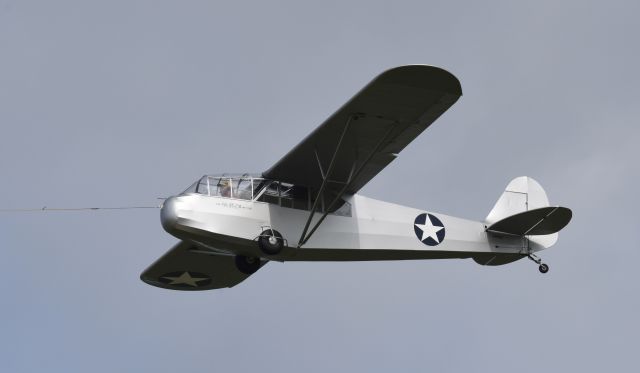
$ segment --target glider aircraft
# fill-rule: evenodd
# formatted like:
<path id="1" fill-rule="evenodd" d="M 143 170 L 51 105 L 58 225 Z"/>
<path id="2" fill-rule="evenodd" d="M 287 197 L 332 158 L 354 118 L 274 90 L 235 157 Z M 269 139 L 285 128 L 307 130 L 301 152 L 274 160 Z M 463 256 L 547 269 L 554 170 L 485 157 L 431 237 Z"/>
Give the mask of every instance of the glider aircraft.
<path id="1" fill-rule="evenodd" d="M 538 264 L 540 272 L 545 273 L 550 269 L 535 253 L 556 244 L 559 231 L 569 223 L 572 213 L 568 208 L 550 205 L 546 194 L 540 184 L 528 177 L 517 177 L 510 182 L 484 221 L 472 221 L 425 210 L 407 207 L 362 196 L 356 193 L 394 159 L 412 141 L 457 101 L 462 94 L 460 83 L 454 75 L 440 68 L 422 65 L 393 67 L 379 75 L 274 165 L 261 174 L 205 175 L 179 195 L 166 199 L 161 210 L 161 222 L 164 230 L 181 240 L 140 275 L 141 279 L 151 285 L 172 290 L 204 290 L 232 287 L 243 281 L 270 261 L 353 261 L 469 258 L 482 265 L 491 266 L 507 264 L 527 257 Z"/>

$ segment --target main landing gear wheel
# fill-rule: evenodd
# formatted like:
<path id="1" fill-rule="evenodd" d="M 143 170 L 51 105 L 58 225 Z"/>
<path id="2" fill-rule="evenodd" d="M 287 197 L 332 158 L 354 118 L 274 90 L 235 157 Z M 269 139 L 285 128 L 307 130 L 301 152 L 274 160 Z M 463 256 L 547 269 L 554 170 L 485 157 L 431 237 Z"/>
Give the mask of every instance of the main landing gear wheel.
<path id="1" fill-rule="evenodd" d="M 240 255 L 235 256 L 235 263 L 238 270 L 243 273 L 249 275 L 254 273 L 261 267 L 260 258 L 256 257 L 251 257 Z"/>
<path id="2" fill-rule="evenodd" d="M 268 255 L 276 255 L 281 252 L 284 246 L 284 240 L 282 236 L 278 231 L 271 229 L 265 229 L 260 235 L 258 239 L 259 249 L 260 247 L 261 251 Z"/>
<path id="3" fill-rule="evenodd" d="M 543 263 L 539 265 L 539 271 L 544 274 L 545 273 L 547 273 L 549 269 L 549 266 L 546 264 Z"/>

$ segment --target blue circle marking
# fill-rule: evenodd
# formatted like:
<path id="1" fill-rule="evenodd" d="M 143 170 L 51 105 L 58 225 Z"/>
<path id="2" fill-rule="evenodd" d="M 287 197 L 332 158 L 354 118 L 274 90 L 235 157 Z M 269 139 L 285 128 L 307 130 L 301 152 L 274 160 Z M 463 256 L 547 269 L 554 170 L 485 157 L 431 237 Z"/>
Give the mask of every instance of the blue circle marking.
<path id="1" fill-rule="evenodd" d="M 445 228 L 443 223 L 434 215 L 426 213 L 422 213 L 415 218 L 414 223 L 414 230 L 417 237 L 423 244 L 430 246 L 435 246 L 441 243 L 445 237 Z"/>

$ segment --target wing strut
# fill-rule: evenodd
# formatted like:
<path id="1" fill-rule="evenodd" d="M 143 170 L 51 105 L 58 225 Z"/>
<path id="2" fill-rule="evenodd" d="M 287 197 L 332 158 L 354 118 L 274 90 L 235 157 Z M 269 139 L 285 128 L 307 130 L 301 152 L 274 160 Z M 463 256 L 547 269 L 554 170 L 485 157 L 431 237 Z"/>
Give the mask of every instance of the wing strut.
<path id="1" fill-rule="evenodd" d="M 318 156 L 316 151 L 315 152 L 319 167 L 322 178 L 322 183 L 318 191 L 308 218 L 306 222 L 297 246 L 298 248 L 308 240 L 308 238 L 304 239 L 314 214 L 317 208 L 318 203 L 323 193 L 334 166 L 336 157 L 341 147 L 342 142 L 348 130 L 350 124 L 352 120 L 357 120 L 357 117 L 351 114 L 345 124 L 343 131 L 340 137 L 328 168 L 325 174 L 322 169 L 322 165 Z"/>
<path id="2" fill-rule="evenodd" d="M 315 211 L 316 205 L 320 196 L 319 192 L 315 202 L 300 240 L 297 246 L 299 248 L 308 241 L 326 217 L 331 209 L 340 199 L 358 176 L 376 153 L 382 148 L 395 126 L 391 125 L 364 161 L 354 174 L 353 170 L 355 169 L 355 162 L 353 165 L 349 178 L 343 187 L 338 193 L 331 203 L 326 208 L 319 220 L 315 224 L 309 233 L 304 237 Z M 329 177 L 329 169 L 323 180 L 322 186 L 326 185 L 326 181 Z M 335 159 L 335 152 L 333 157 Z"/>

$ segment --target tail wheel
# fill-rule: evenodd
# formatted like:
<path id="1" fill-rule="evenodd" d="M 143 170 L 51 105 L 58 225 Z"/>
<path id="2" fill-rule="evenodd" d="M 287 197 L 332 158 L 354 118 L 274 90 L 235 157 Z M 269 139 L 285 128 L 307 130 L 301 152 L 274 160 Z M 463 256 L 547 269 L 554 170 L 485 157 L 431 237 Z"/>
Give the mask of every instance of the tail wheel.
<path id="1" fill-rule="evenodd" d="M 251 257 L 240 255 L 235 256 L 235 263 L 238 270 L 243 273 L 249 275 L 254 273 L 261 267 L 260 258 L 256 257 Z"/>
<path id="2" fill-rule="evenodd" d="M 259 249 L 260 247 L 261 251 L 268 255 L 276 255 L 281 252 L 284 246 L 284 240 L 282 236 L 278 231 L 271 229 L 265 229 L 260 235 L 258 239 Z"/>
<path id="3" fill-rule="evenodd" d="M 539 271 L 544 274 L 545 272 L 546 274 L 549 270 L 549 266 L 547 264 L 542 263 L 539 267 Z"/>

